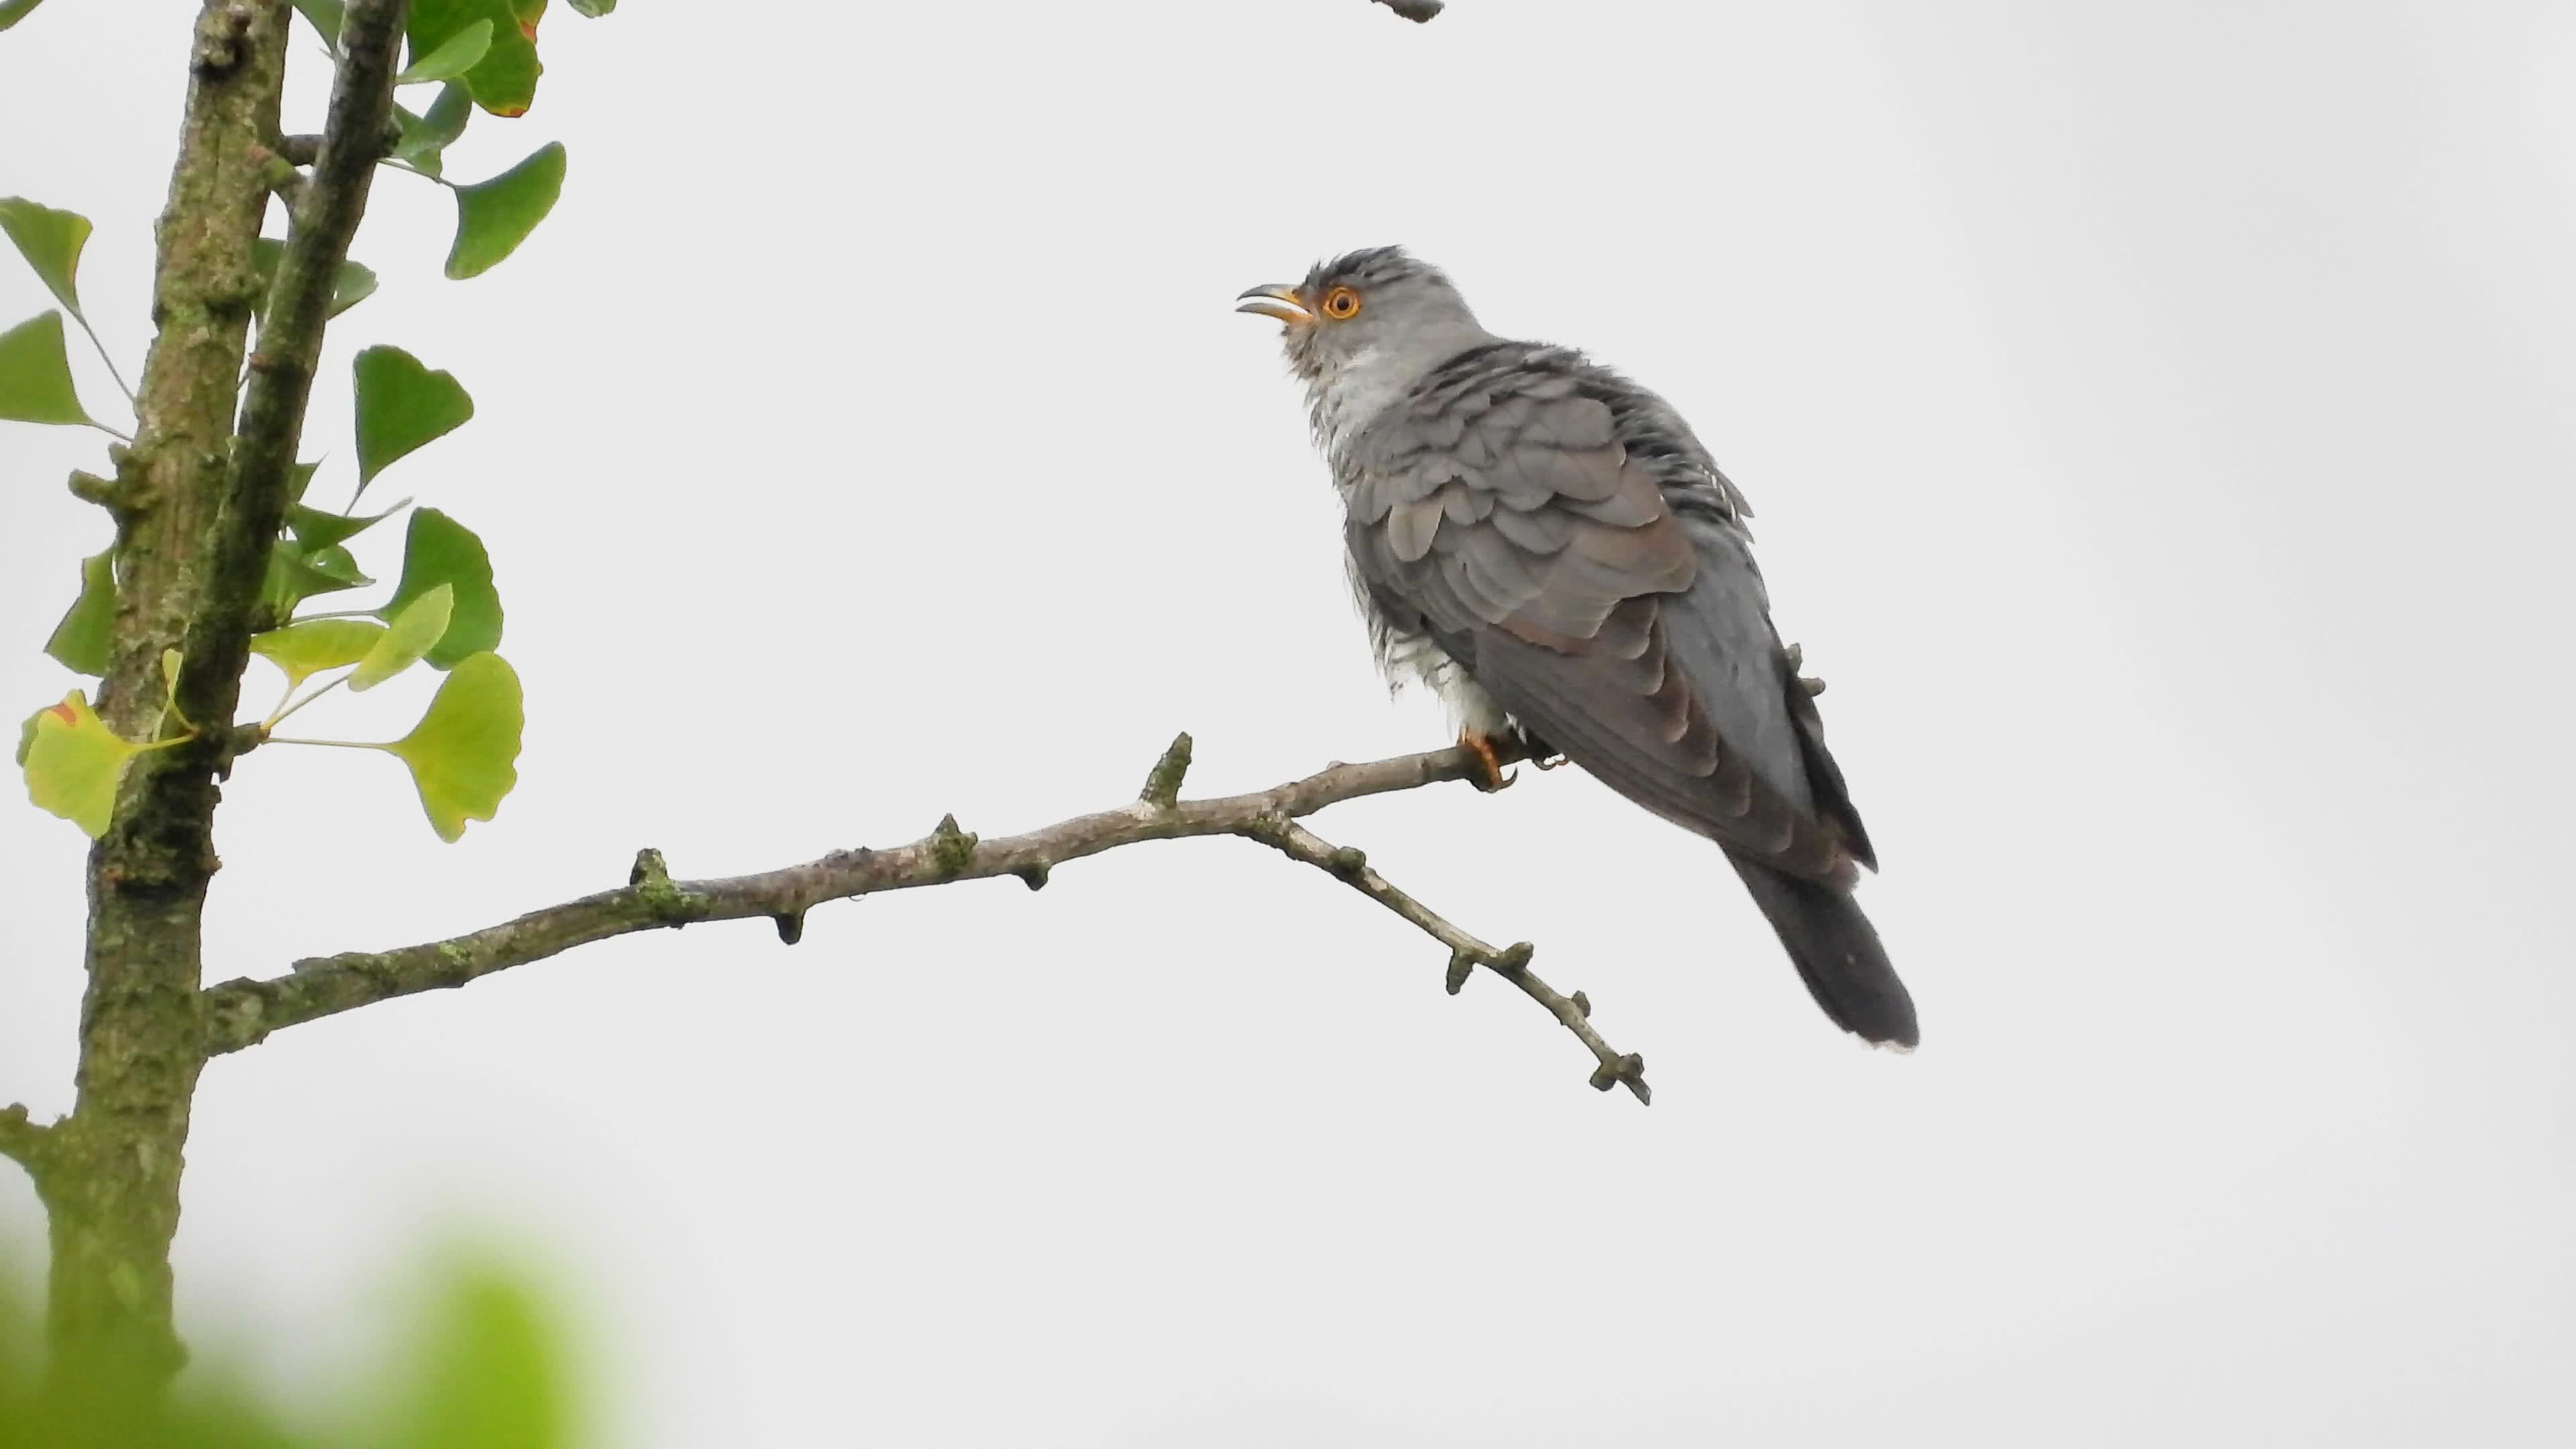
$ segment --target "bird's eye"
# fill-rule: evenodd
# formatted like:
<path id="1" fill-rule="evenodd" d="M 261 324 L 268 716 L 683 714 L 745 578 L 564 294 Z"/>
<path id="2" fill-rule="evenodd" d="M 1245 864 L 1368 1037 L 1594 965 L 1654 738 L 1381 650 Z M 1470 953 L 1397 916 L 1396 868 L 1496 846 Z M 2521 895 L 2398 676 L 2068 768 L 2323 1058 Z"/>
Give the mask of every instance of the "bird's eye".
<path id="1" fill-rule="evenodd" d="M 1322 310 L 1326 316 L 1336 319 L 1347 319 L 1357 314 L 1361 309 L 1361 299 L 1356 291 L 1346 286 L 1331 288 L 1323 299 Z"/>

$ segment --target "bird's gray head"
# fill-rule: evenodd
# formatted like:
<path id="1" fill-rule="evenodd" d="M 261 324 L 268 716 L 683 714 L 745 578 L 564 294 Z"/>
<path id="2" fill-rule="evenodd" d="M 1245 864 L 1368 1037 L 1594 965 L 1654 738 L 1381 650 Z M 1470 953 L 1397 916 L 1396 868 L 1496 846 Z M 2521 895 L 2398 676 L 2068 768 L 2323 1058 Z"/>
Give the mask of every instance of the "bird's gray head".
<path id="1" fill-rule="evenodd" d="M 1283 323 L 1283 344 L 1294 371 L 1314 389 L 1328 389 L 1343 372 L 1362 362 L 1413 377 L 1459 352 L 1493 339 L 1478 323 L 1455 287 L 1440 270 L 1393 246 L 1352 252 L 1315 266 L 1301 283 L 1264 285 L 1245 291 L 1240 311 L 1273 317 Z"/>

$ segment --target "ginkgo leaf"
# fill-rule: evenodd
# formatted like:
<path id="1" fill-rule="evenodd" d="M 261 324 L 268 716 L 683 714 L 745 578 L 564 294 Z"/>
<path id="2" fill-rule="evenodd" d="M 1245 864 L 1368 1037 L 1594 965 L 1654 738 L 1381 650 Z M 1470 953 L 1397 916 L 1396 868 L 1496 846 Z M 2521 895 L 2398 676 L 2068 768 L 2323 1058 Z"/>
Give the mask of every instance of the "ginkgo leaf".
<path id="1" fill-rule="evenodd" d="M 357 406 L 355 426 L 360 493 L 385 467 L 470 420 L 474 413 L 471 398 L 450 372 L 430 370 L 409 353 L 391 346 L 374 346 L 359 351 L 352 363 Z"/>
<path id="2" fill-rule="evenodd" d="M 82 586 L 79 595 L 48 640 L 44 650 L 56 660 L 77 673 L 103 676 L 108 666 L 115 605 L 112 548 L 84 559 L 81 565 Z"/>
<path id="3" fill-rule="evenodd" d="M 398 1354 L 407 1380 L 399 1391 L 385 1395 L 377 1443 L 385 1449 L 554 1449 L 581 1441 L 574 1372 L 548 1306 L 509 1275 L 482 1264 L 468 1262 L 452 1273 L 412 1342 Z"/>
<path id="4" fill-rule="evenodd" d="M 489 18 L 476 20 L 451 35 L 427 54 L 418 58 L 395 77 L 395 85 L 448 81 L 462 75 L 483 59 L 491 45 L 493 30 Z"/>
<path id="5" fill-rule="evenodd" d="M 505 172 L 482 182 L 454 187 L 458 225 L 444 271 L 447 278 L 460 280 L 479 275 L 510 255 L 544 219 L 558 199 L 566 172 L 567 154 L 561 142 L 547 144 Z"/>
<path id="6" fill-rule="evenodd" d="M 416 116 L 399 106 L 395 107 L 401 134 L 392 157 L 405 162 L 436 178 L 443 169 L 443 150 L 462 134 L 474 109 L 466 86 L 450 81 L 426 110 Z"/>
<path id="7" fill-rule="evenodd" d="M 380 281 L 372 270 L 356 262 L 343 260 L 337 268 L 325 319 L 335 318 L 376 291 Z M 284 243 L 278 239 L 262 237 L 252 242 L 253 267 L 261 279 L 261 307 L 264 313 L 266 298 L 283 255 Z"/>
<path id="8" fill-rule="evenodd" d="M 64 344 L 62 312 L 48 311 L 0 333 L 0 419 L 59 425 L 88 425 L 94 423 L 79 402 L 72 380 Z"/>
<path id="9" fill-rule="evenodd" d="M 509 118 L 526 112 L 543 69 L 535 48 L 535 25 L 522 21 L 510 0 L 413 0 L 406 18 L 406 35 L 416 51 L 425 47 L 433 51 L 481 19 L 491 24 L 489 48 L 461 78 L 476 102 L 489 112 Z"/>
<path id="10" fill-rule="evenodd" d="M 115 734 L 95 713 L 80 690 L 73 690 L 60 704 L 38 711 L 23 744 L 22 769 L 31 801 L 41 808 L 75 823 L 93 839 L 104 834 L 112 818 L 119 781 L 127 765 L 140 748 Z"/>
<path id="11" fill-rule="evenodd" d="M 293 0 L 294 8 L 308 20 L 322 37 L 336 49 L 337 40 L 344 21 L 344 6 L 341 0 Z"/>
<path id="12" fill-rule="evenodd" d="M 0 198 L 0 232 L 7 235 L 61 305 L 76 318 L 83 315 L 78 298 L 76 277 L 79 258 L 93 227 L 85 216 L 41 205 L 22 197 Z"/>
<path id="13" fill-rule="evenodd" d="M 337 514 L 298 503 L 291 504 L 286 512 L 285 521 L 297 544 L 308 549 L 326 548 L 341 543 L 408 506 L 411 500 L 407 498 L 380 513 L 366 516 Z"/>
<path id="14" fill-rule="evenodd" d="M 516 781 L 515 763 L 524 727 L 523 696 L 516 672 L 498 654 L 482 653 L 466 658 L 445 678 L 420 723 L 404 738 L 382 747 L 403 760 L 412 772 L 424 810 L 441 839 L 452 843 L 460 837 L 468 820 L 490 821 Z"/>
<path id="15" fill-rule="evenodd" d="M 403 566 L 394 594 L 377 615 L 390 621 L 415 599 L 438 587 L 452 588 L 454 605 L 448 632 L 426 655 L 433 667 L 448 668 L 468 655 L 496 648 L 502 640 L 503 614 L 488 555 L 478 536 L 438 509 L 423 507 L 414 514 L 407 528 Z"/>
<path id="16" fill-rule="evenodd" d="M 448 629 L 453 606 L 453 590 L 443 583 L 415 600 L 394 617 L 386 630 L 360 661 L 347 686 L 354 692 L 363 692 L 405 670 L 435 646 Z"/>
<path id="17" fill-rule="evenodd" d="M 375 582 L 357 569 L 353 555 L 344 547 L 335 545 L 308 550 L 284 539 L 273 544 L 261 601 L 280 616 L 292 611 L 303 599 L 316 595 L 361 587 Z"/>
<path id="18" fill-rule="evenodd" d="M 299 687 L 315 673 L 359 663 L 388 632 L 386 627 L 366 619 L 321 619 L 304 621 L 253 636 L 249 641 L 250 650 L 278 666 L 287 677 L 289 690 Z"/>

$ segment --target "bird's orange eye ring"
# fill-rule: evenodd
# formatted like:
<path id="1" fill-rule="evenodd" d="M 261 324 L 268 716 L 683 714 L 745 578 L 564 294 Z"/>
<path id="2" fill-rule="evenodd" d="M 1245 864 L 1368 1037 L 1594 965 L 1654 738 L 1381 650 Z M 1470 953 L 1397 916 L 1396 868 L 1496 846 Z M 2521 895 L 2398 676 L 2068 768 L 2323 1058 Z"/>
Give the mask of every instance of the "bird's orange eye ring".
<path id="1" fill-rule="evenodd" d="M 1323 299 L 1321 310 L 1326 316 L 1338 320 L 1345 320 L 1358 314 L 1361 309 L 1361 299 L 1356 291 L 1346 286 L 1338 286 L 1329 290 Z"/>

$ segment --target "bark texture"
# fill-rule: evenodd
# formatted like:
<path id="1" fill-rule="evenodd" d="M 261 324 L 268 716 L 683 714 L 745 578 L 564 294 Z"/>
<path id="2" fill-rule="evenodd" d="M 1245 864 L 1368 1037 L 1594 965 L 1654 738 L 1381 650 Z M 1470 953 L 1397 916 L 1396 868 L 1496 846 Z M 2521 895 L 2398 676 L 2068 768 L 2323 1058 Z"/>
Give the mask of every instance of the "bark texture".
<path id="1" fill-rule="evenodd" d="M 236 704 L 242 643 L 234 639 L 232 668 L 221 668 L 221 620 L 246 617 L 250 598 L 221 598 L 208 568 L 225 532 L 235 387 L 260 286 L 250 256 L 267 200 L 261 137 L 276 134 L 290 13 L 288 4 L 213 0 L 202 7 L 190 42 L 189 92 L 168 202 L 158 224 L 154 314 L 158 330 L 142 375 L 136 443 L 116 454 L 118 616 L 99 711 L 127 739 L 158 738 L 183 728 L 166 708 L 160 660 L 165 649 L 190 650 L 174 716 L 228 721 Z M 183 1357 L 172 1325 L 169 1263 L 191 1099 L 204 1058 L 197 1018 L 201 914 L 217 861 L 210 832 L 217 792 L 212 740 L 137 756 L 109 831 L 91 849 L 87 886 L 89 914 L 75 1110 L 50 1131 L 37 1184 L 50 1221 L 49 1333 L 62 1360 L 98 1356 L 174 1372 Z"/>
<path id="2" fill-rule="evenodd" d="M 153 343 L 144 367 L 134 445 L 115 452 L 116 478 L 94 493 L 116 516 L 117 618 L 98 711 L 126 739 L 175 738 L 205 723 L 203 738 L 135 757 L 110 826 L 89 855 L 86 969 L 74 1111 L 48 1129 L 25 1128 L 28 1165 L 50 1220 L 49 1332 L 60 1364 L 170 1374 L 184 1359 L 173 1325 L 170 1265 L 191 1101 L 206 1055 L 199 998 L 202 910 L 218 860 L 212 830 L 221 770 L 269 553 L 286 505 L 287 482 L 334 276 L 361 211 L 387 120 L 404 0 L 358 0 L 347 8 L 329 120 L 311 180 L 295 188 L 289 236 L 273 290 L 264 295 L 251 255 L 273 187 L 291 8 L 286 0 L 207 0 L 190 36 L 188 98 L 168 201 L 158 224 Z M 250 326 L 265 299 L 261 354 L 245 358 Z M 175 648 L 184 662 L 174 687 L 164 683 L 162 656 Z M 251 383 L 237 433 L 234 407 L 247 360 Z"/>

